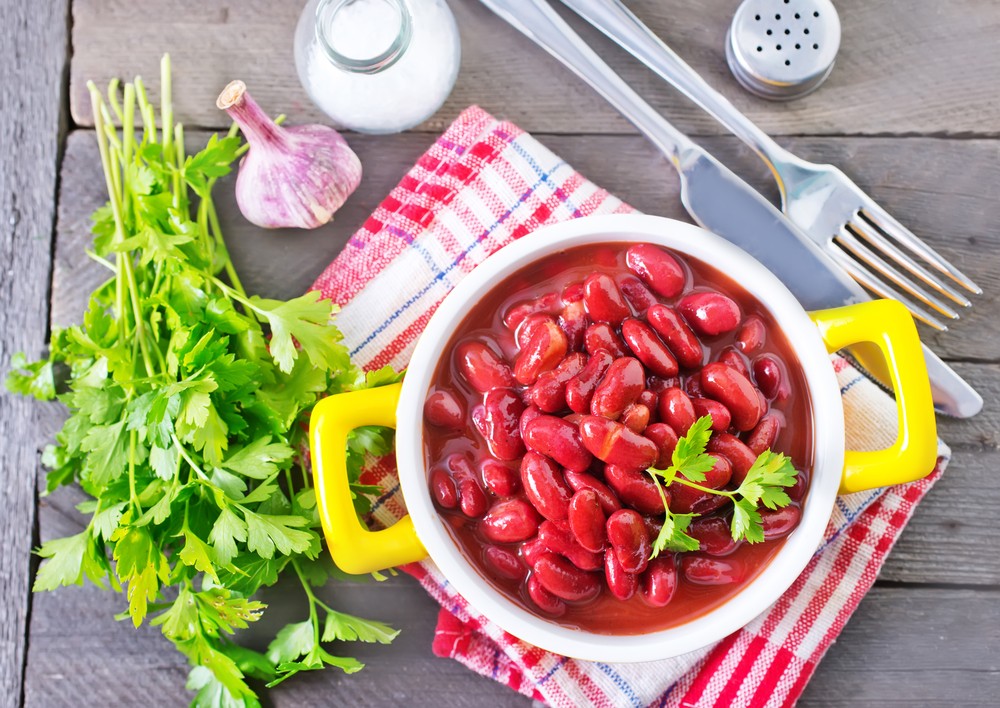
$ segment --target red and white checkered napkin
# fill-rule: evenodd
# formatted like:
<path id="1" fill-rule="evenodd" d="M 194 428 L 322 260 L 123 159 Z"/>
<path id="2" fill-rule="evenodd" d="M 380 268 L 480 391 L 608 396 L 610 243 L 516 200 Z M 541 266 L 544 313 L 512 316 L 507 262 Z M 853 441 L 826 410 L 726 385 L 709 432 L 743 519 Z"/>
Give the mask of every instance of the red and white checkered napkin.
<path id="1" fill-rule="evenodd" d="M 930 477 L 909 485 L 839 497 L 822 546 L 801 576 L 777 603 L 743 629 L 710 647 L 673 659 L 640 664 L 591 663 L 550 654 L 506 634 L 467 604 L 430 561 L 406 567 L 442 606 L 432 650 L 529 696 L 553 705 L 777 706 L 794 704 L 822 656 L 868 590 L 915 507 L 943 470 L 950 452 L 942 444 L 937 469 Z M 465 111 L 412 168 L 313 286 L 344 306 L 337 320 L 355 360 L 368 368 L 406 366 L 414 344 L 433 311 L 456 283 L 492 252 L 546 224 L 586 215 L 630 212 L 630 207 L 590 182 L 525 132 L 474 107 Z M 833 356 L 844 402 L 850 448 L 873 449 L 891 444 L 896 428 L 895 407 L 891 399 L 841 358 Z M 376 503 L 375 520 L 387 525 L 405 512 L 391 460 L 383 460 L 368 474 L 387 491 Z"/>

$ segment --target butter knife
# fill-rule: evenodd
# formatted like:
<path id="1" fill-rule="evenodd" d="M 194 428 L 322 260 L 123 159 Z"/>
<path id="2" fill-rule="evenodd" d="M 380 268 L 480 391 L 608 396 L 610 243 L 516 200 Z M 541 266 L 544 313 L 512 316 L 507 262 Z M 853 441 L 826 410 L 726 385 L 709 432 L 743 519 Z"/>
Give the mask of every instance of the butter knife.
<path id="1" fill-rule="evenodd" d="M 828 308 L 871 299 L 866 292 L 782 214 L 772 204 L 693 141 L 671 125 L 623 81 L 544 0 L 480 0 L 486 6 L 562 62 L 614 106 L 668 157 L 680 175 L 682 204 L 698 224 L 746 250 L 778 276 L 806 309 Z M 970 417 L 980 411 L 984 401 L 974 389 L 925 346 L 924 351 L 936 410 L 955 417 Z M 854 352 L 876 377 L 884 366 L 866 360 L 863 352 Z"/>

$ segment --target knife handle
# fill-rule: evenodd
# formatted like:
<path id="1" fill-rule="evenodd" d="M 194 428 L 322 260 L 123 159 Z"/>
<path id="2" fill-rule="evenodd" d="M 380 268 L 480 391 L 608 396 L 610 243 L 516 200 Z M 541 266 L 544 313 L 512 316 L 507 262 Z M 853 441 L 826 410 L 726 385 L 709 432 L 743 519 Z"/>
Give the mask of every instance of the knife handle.
<path id="1" fill-rule="evenodd" d="M 544 0 L 480 0 L 483 4 L 531 39 L 575 73 L 617 109 L 669 157 L 675 166 L 679 165 L 680 156 L 696 146 L 691 140 L 668 122 L 622 80 Z"/>
<path id="2" fill-rule="evenodd" d="M 906 307 L 897 301 L 884 299 L 809 313 L 830 353 L 849 347 L 858 347 L 870 357 L 871 345 L 879 350 L 895 394 L 898 420 L 898 434 L 895 443 L 886 449 L 873 451 L 846 451 L 844 471 L 840 491 L 846 493 L 909 482 L 922 478 L 931 472 L 936 464 L 937 448 L 936 422 L 927 370 L 915 324 Z"/>
<path id="3" fill-rule="evenodd" d="M 560 0 L 566 5 L 618 44 L 711 115 L 754 150 L 773 170 L 775 163 L 794 163 L 799 159 L 786 151 L 709 84 L 619 0 Z"/>

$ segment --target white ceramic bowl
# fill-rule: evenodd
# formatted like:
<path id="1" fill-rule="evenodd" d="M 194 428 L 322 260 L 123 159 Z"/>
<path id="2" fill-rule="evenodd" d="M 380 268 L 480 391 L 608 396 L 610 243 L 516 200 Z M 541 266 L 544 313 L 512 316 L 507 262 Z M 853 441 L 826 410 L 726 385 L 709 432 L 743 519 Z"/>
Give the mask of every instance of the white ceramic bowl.
<path id="1" fill-rule="evenodd" d="M 739 629 L 777 600 L 805 568 L 823 537 L 845 470 L 844 420 L 841 397 L 826 346 L 816 325 L 778 278 L 741 249 L 698 227 L 668 219 L 639 214 L 583 218 L 545 227 L 495 253 L 464 278 L 439 307 L 419 339 L 401 390 L 366 408 L 367 390 L 343 395 L 356 397 L 342 405 L 332 397 L 315 408 L 311 435 L 318 502 L 330 551 L 340 566 L 352 573 L 419 559 L 424 549 L 455 589 L 478 611 L 513 635 L 548 651 L 585 660 L 635 662 L 673 657 L 713 643 Z M 812 473 L 801 522 L 764 570 L 726 603 L 682 625 L 641 635 L 606 635 L 570 628 L 537 616 L 497 591 L 466 559 L 431 500 L 424 463 L 422 409 L 436 366 L 457 327 L 477 302 L 498 283 L 543 256 L 566 249 L 590 244 L 647 242 L 657 244 L 706 263 L 729 276 L 767 308 L 793 347 L 804 376 L 812 408 Z M 342 470 L 337 480 L 328 469 L 343 464 L 331 456 L 342 455 L 345 432 L 357 424 L 395 424 L 398 474 L 410 518 L 385 531 L 371 533 L 357 527 Z M 901 421 L 922 423 L 926 435 L 928 417 L 933 441 L 933 414 L 925 371 L 921 371 L 906 404 L 900 403 Z M 903 309 L 906 322 L 896 358 L 921 360 L 916 331 Z M 921 468 L 906 479 L 924 476 L 933 468 L 933 448 L 907 449 L 907 441 L 921 436 L 901 435 L 901 454 L 919 454 Z M 886 309 L 868 321 L 892 320 L 896 310 Z M 339 437 L 321 433 L 336 417 Z M 903 414 L 907 404 L 919 409 L 920 415 Z M 388 414 L 366 412 L 389 406 Z M 400 396 L 393 417 L 390 403 Z M 385 563 L 376 565 L 370 557 L 379 556 Z M 850 456 L 886 454 L 850 452 Z"/>

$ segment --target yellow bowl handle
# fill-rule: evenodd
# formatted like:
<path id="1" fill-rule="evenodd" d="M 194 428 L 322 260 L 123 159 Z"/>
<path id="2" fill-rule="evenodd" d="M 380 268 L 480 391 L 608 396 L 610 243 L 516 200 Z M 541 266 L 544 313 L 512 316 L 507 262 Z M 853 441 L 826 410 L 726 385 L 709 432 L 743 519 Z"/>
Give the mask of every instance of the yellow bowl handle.
<path id="1" fill-rule="evenodd" d="M 883 299 L 809 313 L 830 353 L 849 346 L 861 364 L 877 373 L 884 374 L 883 380 L 891 380 L 896 399 L 899 429 L 896 442 L 886 449 L 875 451 L 847 451 L 840 491 L 846 493 L 909 482 L 925 477 L 935 467 L 937 452 L 936 422 L 926 366 L 916 328 L 909 313 L 900 302 Z"/>
<path id="2" fill-rule="evenodd" d="M 330 396 L 317 403 L 310 416 L 310 444 L 314 484 L 318 509 L 328 548 L 335 563 L 345 572 L 355 574 L 372 572 L 423 559 L 428 555 L 418 538 L 411 519 L 408 515 L 384 530 L 372 531 L 365 527 L 356 514 L 348 481 L 346 465 L 346 446 L 349 432 L 363 425 L 396 426 L 396 408 L 400 395 L 401 383 Z"/>

